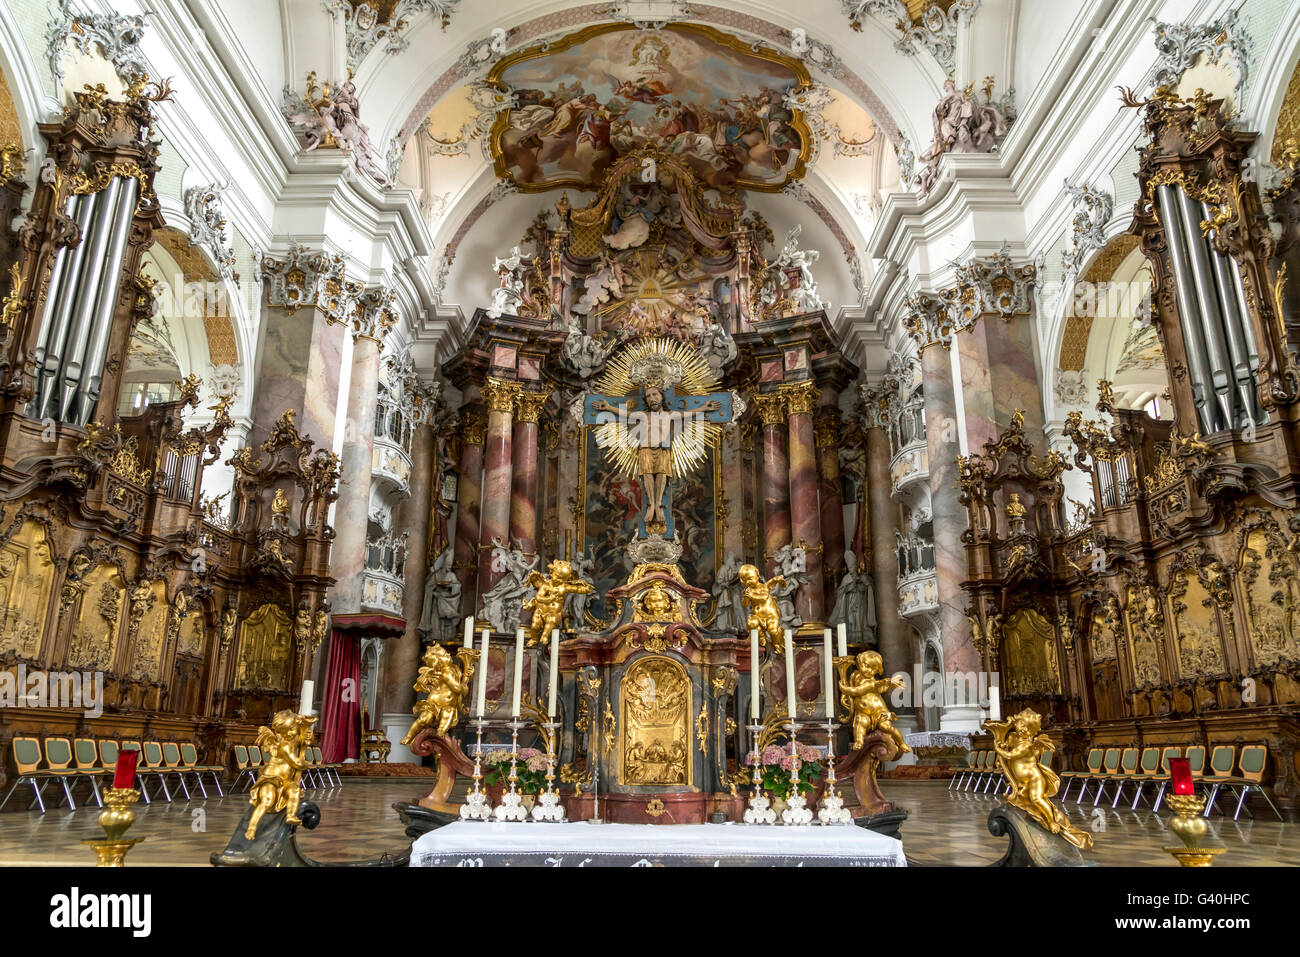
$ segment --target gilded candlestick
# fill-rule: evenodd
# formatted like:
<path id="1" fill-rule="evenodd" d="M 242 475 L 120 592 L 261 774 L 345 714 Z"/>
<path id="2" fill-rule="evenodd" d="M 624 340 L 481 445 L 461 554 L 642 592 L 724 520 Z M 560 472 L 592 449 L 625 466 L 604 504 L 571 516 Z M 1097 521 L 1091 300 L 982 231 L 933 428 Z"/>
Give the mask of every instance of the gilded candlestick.
<path id="1" fill-rule="evenodd" d="M 105 833 L 105 839 L 81 841 L 95 851 L 100 867 L 123 867 L 126 853 L 144 838 L 124 839 L 123 835 L 135 821 L 136 814 L 132 806 L 139 801 L 140 793 L 139 789 L 122 789 L 110 787 L 103 791 L 103 800 L 107 806 L 100 812 L 98 820 Z"/>
<path id="2" fill-rule="evenodd" d="M 1193 794 L 1176 794 L 1168 797 L 1167 802 L 1175 814 L 1169 828 L 1182 840 L 1184 847 L 1164 847 L 1183 867 L 1208 867 L 1212 865 L 1214 858 L 1227 849 L 1222 847 L 1201 847 L 1200 842 L 1209 827 L 1202 814 L 1205 803 L 1205 797 Z"/>

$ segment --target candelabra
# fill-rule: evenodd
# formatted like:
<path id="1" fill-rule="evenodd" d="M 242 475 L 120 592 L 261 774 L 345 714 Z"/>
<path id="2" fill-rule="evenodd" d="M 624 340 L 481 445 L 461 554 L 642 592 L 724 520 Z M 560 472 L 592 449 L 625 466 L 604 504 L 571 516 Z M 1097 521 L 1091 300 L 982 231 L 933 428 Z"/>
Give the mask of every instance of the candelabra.
<path id="1" fill-rule="evenodd" d="M 843 800 L 838 794 L 836 789 L 834 733 L 841 726 L 828 717 L 826 724 L 828 738 L 827 753 L 827 762 L 828 766 L 825 792 L 817 813 L 818 821 L 824 825 L 852 824 L 852 816 L 844 806 Z"/>
<path id="2" fill-rule="evenodd" d="M 486 793 L 482 789 L 482 736 L 486 721 L 481 716 L 472 722 L 476 729 L 476 741 L 474 753 L 474 767 L 472 779 L 472 789 L 459 813 L 462 820 L 472 820 L 489 821 L 492 816 L 492 809 L 489 805 Z"/>
<path id="3" fill-rule="evenodd" d="M 535 821 L 543 821 L 564 822 L 566 817 L 565 809 L 559 802 L 559 795 L 553 787 L 554 777 L 556 735 L 562 726 L 560 722 L 550 721 L 542 725 L 546 732 L 547 757 L 546 790 L 539 796 L 538 801 L 532 810 L 532 816 Z"/>
<path id="4" fill-rule="evenodd" d="M 518 790 L 517 780 L 518 733 L 525 725 L 516 714 L 508 725 L 512 731 L 512 746 L 508 781 L 510 786 L 502 798 L 502 803 L 493 810 L 496 821 L 528 821 L 528 809 L 523 806 L 522 795 Z"/>
<path id="5" fill-rule="evenodd" d="M 791 775 L 791 793 L 781 817 L 784 824 L 794 826 L 810 825 L 814 817 L 813 810 L 807 807 L 806 800 L 799 792 L 799 759 L 797 753 L 797 734 L 801 725 L 792 718 L 784 727 L 790 732 Z"/>
<path id="6" fill-rule="evenodd" d="M 776 812 L 772 809 L 770 800 L 762 791 L 761 756 L 758 751 L 759 736 L 765 727 L 756 721 L 746 727 L 751 734 L 754 759 L 752 776 L 753 790 L 743 817 L 744 822 L 748 824 L 775 824 L 777 817 Z"/>
<path id="7" fill-rule="evenodd" d="M 95 851 L 99 867 L 123 867 L 125 854 L 144 838 L 123 839 L 123 835 L 135 820 L 136 814 L 131 806 L 138 801 L 141 792 L 137 789 L 108 787 L 104 789 L 103 798 L 107 806 L 99 815 L 98 820 L 106 835 L 104 839 L 81 841 Z"/>

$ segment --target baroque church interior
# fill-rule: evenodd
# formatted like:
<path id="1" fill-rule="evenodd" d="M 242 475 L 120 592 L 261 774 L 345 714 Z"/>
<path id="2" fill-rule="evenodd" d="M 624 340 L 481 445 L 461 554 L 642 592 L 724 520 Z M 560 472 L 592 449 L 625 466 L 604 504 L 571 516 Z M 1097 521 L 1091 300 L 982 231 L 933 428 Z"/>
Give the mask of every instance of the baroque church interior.
<path id="1" fill-rule="evenodd" d="M 0 862 L 121 865 L 818 864 L 1045 866 L 1300 865 L 1300 15 L 1289 0 L 622 0 L 604 3 L 428 0 L 8 0 L 0 15 Z"/>

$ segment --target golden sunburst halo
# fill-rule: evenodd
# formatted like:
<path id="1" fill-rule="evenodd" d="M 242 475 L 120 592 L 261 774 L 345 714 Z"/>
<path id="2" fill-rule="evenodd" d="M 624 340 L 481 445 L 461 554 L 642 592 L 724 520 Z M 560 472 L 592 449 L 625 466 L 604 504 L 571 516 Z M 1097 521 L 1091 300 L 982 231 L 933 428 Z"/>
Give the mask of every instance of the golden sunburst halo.
<path id="1" fill-rule="evenodd" d="M 629 396 L 638 391 L 649 381 L 658 381 L 663 388 L 672 388 L 681 395 L 702 395 L 719 390 L 720 381 L 705 359 L 688 343 L 666 337 L 636 340 L 609 360 L 603 373 L 593 384 L 596 391 L 611 396 Z M 672 444 L 672 477 L 679 477 L 704 462 L 722 428 L 716 423 L 708 421 L 701 415 L 683 416 L 680 427 L 675 429 Z M 620 473 L 636 474 L 638 445 L 633 442 L 625 418 L 595 426 L 596 444 L 604 451 L 611 466 Z"/>

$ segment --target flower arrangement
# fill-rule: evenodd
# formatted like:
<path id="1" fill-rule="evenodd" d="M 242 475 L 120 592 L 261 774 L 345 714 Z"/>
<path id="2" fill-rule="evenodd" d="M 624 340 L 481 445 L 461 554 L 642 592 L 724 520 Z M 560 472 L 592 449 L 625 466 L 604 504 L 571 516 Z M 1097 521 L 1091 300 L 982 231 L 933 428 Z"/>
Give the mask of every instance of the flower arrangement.
<path id="1" fill-rule="evenodd" d="M 538 794 L 545 790 L 547 762 L 546 753 L 534 748 L 520 748 L 516 755 L 516 779 L 518 790 L 525 794 Z M 511 751 L 506 749 L 500 749 L 491 752 L 485 756 L 484 761 L 489 768 L 483 782 L 489 787 L 508 786 L 510 769 Z"/>
<path id="2" fill-rule="evenodd" d="M 815 790 L 816 782 L 822 775 L 821 755 L 814 748 L 800 743 L 796 745 L 793 755 L 789 747 L 769 743 L 760 753 L 752 751 L 745 757 L 745 765 L 751 768 L 756 765 L 760 768 L 761 787 L 775 798 L 788 799 L 792 790 L 792 771 L 798 770 L 798 790 L 801 795 Z"/>

